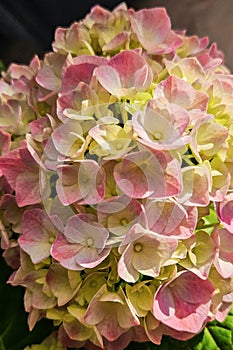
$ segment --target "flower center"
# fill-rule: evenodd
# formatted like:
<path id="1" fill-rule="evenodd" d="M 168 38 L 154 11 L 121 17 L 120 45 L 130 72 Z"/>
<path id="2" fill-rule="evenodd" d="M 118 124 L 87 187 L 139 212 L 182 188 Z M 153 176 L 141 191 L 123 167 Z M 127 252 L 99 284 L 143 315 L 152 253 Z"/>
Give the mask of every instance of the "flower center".
<path id="1" fill-rule="evenodd" d="M 143 249 L 143 245 L 141 243 L 138 243 L 134 244 L 134 251 L 137 252 L 141 252 Z"/>
<path id="2" fill-rule="evenodd" d="M 81 179 L 81 182 L 85 184 L 89 182 L 89 176 L 87 174 L 83 174 L 85 175 L 82 175 L 80 181 Z"/>
<path id="3" fill-rule="evenodd" d="M 86 240 L 86 244 L 88 247 L 92 247 L 94 245 L 94 241 L 93 238 L 89 238 Z"/>
<path id="4" fill-rule="evenodd" d="M 124 218 L 122 220 L 121 218 L 120 224 L 123 226 L 125 226 L 129 223 L 128 219 Z"/>
<path id="5" fill-rule="evenodd" d="M 49 243 L 53 243 L 55 239 L 54 237 L 50 237 L 49 239 Z"/>
<path id="6" fill-rule="evenodd" d="M 165 205 L 164 202 L 158 202 L 156 203 L 158 208 L 161 208 Z"/>
<path id="7" fill-rule="evenodd" d="M 162 138 L 162 134 L 159 132 L 155 132 L 153 135 L 153 139 L 156 140 L 160 140 Z"/>
<path id="8" fill-rule="evenodd" d="M 123 144 L 119 142 L 118 144 L 117 142 L 116 148 L 117 150 L 121 150 L 123 148 Z"/>

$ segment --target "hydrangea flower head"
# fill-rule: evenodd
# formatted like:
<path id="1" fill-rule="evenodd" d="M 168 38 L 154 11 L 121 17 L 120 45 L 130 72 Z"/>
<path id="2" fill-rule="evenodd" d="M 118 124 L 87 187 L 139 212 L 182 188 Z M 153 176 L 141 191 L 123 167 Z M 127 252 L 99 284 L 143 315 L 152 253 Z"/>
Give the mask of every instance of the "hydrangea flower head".
<path id="1" fill-rule="evenodd" d="M 13 286 L 22 285 L 25 289 L 24 303 L 30 331 L 43 316 L 54 322 L 55 332 L 40 345 L 33 345 L 31 349 L 51 350 L 72 348 L 122 350 L 132 341 L 160 344 L 164 335 L 185 341 L 201 331 L 210 320 L 223 321 L 231 307 L 233 299 L 233 117 L 233 76 L 224 65 L 224 58 L 214 42 L 209 48 L 207 37 L 187 36 L 184 31 L 175 31 L 164 8 L 143 9 L 137 12 L 122 3 L 111 12 L 98 5 L 94 6 L 82 21 L 73 23 L 69 28 L 57 28 L 51 51 L 40 60 L 36 55 L 28 66 L 13 64 L 3 73 L 0 82 L 0 240 L 5 260 L 15 270 L 7 281 Z"/>

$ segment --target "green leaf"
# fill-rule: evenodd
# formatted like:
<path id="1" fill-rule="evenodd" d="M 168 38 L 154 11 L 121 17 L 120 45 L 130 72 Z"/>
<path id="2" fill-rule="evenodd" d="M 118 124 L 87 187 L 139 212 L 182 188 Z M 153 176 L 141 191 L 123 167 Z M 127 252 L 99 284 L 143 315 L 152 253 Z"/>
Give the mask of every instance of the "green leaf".
<path id="1" fill-rule="evenodd" d="M 219 349 L 223 350 L 227 350 L 232 349 L 232 335 L 230 330 L 219 326 L 209 326 L 208 329 L 215 342 Z"/>
<path id="2" fill-rule="evenodd" d="M 25 346 L 35 343 L 41 343 L 45 337 L 47 337 L 53 330 L 53 324 L 48 320 L 43 320 L 39 322 L 34 329 L 30 333 L 27 323 L 27 314 L 24 310 L 23 300 L 24 292 L 24 288 L 20 287 L 13 287 L 5 283 L 7 281 L 12 271 L 5 263 L 5 262 L 1 256 L 0 261 L 0 335 L 0 350 L 23 350 Z"/>
<path id="3" fill-rule="evenodd" d="M 6 70 L 6 68 L 3 62 L 0 60 L 0 74 L 1 76 L 1 72 Z"/>

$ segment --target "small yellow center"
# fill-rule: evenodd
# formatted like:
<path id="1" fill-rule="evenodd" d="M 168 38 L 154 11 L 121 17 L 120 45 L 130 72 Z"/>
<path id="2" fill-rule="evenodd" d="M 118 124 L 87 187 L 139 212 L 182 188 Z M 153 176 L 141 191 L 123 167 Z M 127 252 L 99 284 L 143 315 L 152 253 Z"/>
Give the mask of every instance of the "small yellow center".
<path id="1" fill-rule="evenodd" d="M 158 202 L 156 203 L 158 208 L 160 208 L 164 207 L 165 203 L 164 205 L 164 202 Z"/>
<path id="2" fill-rule="evenodd" d="M 135 244 L 134 245 L 134 251 L 137 252 L 137 253 L 142 251 L 143 249 L 143 245 L 141 243 L 137 243 Z"/>
<path id="3" fill-rule="evenodd" d="M 88 247 L 92 247 L 94 244 L 94 240 L 92 238 L 88 238 L 86 241 L 86 243 Z"/>
<path id="4" fill-rule="evenodd" d="M 85 184 L 89 182 L 89 177 L 86 173 L 85 175 L 82 175 L 80 181 L 81 179 L 81 182 Z"/>
<path id="5" fill-rule="evenodd" d="M 119 142 L 118 144 L 117 142 L 116 148 L 117 150 L 121 150 L 123 148 L 123 144 Z"/>
<path id="6" fill-rule="evenodd" d="M 124 218 L 122 220 L 121 218 L 120 224 L 123 226 L 125 226 L 129 223 L 128 219 Z"/>
<path id="7" fill-rule="evenodd" d="M 154 140 L 160 140 L 162 138 L 162 134 L 159 132 L 155 132 L 153 136 Z"/>

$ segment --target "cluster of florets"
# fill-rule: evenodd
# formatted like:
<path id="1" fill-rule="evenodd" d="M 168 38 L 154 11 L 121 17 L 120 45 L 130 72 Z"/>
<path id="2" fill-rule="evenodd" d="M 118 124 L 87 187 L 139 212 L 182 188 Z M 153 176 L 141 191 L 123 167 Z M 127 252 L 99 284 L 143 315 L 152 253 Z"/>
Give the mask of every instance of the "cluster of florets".
<path id="1" fill-rule="evenodd" d="M 186 341 L 202 330 L 208 321 L 215 319 L 223 321 L 231 307 L 233 296 L 233 172 L 233 77 L 223 64 L 223 57 L 214 44 L 208 49 L 208 39 L 185 35 L 184 31 L 172 31 L 169 19 L 164 8 L 147 9 L 136 12 L 122 4 L 110 12 L 96 5 L 82 22 L 78 22 L 67 29 L 60 28 L 56 30 L 53 52 L 46 54 L 42 61 L 36 56 L 28 66 L 12 64 L 0 80 L 0 218 L 1 244 L 6 262 L 16 270 L 8 280 L 13 286 L 20 285 L 25 287 L 24 303 L 30 329 L 43 317 L 54 320 L 61 344 L 52 336 L 44 342 L 43 348 L 54 349 L 66 347 L 93 349 L 124 349 L 130 341 L 149 341 L 159 345 L 164 334 Z"/>

